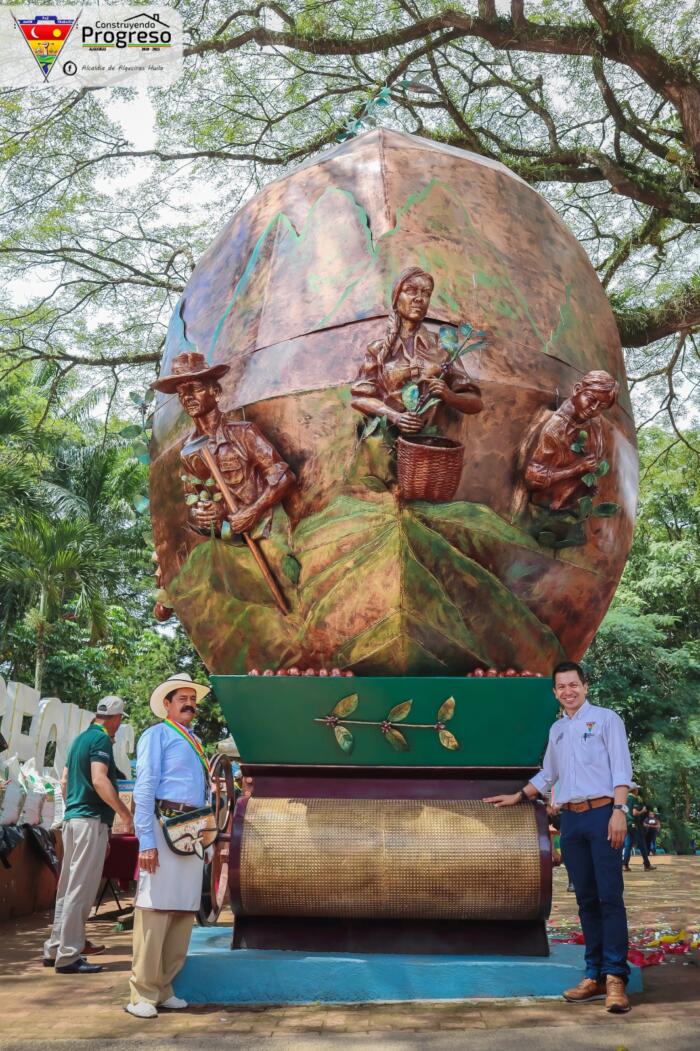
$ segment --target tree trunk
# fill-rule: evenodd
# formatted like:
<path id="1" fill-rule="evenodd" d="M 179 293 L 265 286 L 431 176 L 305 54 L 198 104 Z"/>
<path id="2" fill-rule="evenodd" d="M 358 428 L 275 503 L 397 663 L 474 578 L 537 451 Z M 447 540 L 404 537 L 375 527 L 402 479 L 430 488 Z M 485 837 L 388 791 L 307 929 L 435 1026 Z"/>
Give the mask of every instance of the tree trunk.
<path id="1" fill-rule="evenodd" d="M 37 627 L 37 631 L 35 661 L 35 676 L 34 685 L 36 690 L 41 694 L 41 690 L 44 670 L 45 656 L 46 622 L 47 598 L 46 590 L 42 587 L 40 594 L 39 609 L 39 619 Z"/>

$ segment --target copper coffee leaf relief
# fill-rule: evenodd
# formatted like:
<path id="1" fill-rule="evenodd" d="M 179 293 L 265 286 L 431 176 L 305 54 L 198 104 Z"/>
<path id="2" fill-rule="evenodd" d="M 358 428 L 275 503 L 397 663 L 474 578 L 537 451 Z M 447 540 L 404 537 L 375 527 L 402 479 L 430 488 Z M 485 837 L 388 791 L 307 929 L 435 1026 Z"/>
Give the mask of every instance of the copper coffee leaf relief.
<path id="1" fill-rule="evenodd" d="M 337 743 L 343 751 L 349 754 L 352 750 L 354 743 L 354 739 L 352 733 L 343 726 L 337 724 L 334 728 L 334 732 Z"/>
<path id="2" fill-rule="evenodd" d="M 401 724 L 401 729 L 427 729 L 437 731 L 440 744 L 451 751 L 460 748 L 457 738 L 449 731 L 445 729 L 444 723 L 453 717 L 455 710 L 455 701 L 453 697 L 447 698 L 438 709 L 435 723 L 405 723 L 414 702 L 409 699 L 392 707 L 383 720 L 352 719 L 348 718 L 357 708 L 359 701 L 358 694 L 353 694 L 341 699 L 327 716 L 314 718 L 315 722 L 324 723 L 333 730 L 335 738 L 340 748 L 349 754 L 354 745 L 354 738 L 346 726 L 377 726 L 385 739 L 395 751 L 410 751 L 410 744 L 396 724 Z"/>
<path id="3" fill-rule="evenodd" d="M 409 745 L 406 739 L 401 732 L 393 728 L 389 727 L 387 730 L 382 729 L 382 732 L 389 743 L 396 751 L 409 751 Z"/>
<path id="4" fill-rule="evenodd" d="M 439 730 L 438 735 L 440 744 L 447 749 L 452 750 L 459 750 L 459 743 L 453 734 L 450 731 L 444 730 Z"/>
<path id="5" fill-rule="evenodd" d="M 453 697 L 448 697 L 440 706 L 438 710 L 437 717 L 437 722 L 445 722 L 450 720 L 454 716 L 455 708 L 455 701 Z"/>
<path id="6" fill-rule="evenodd" d="M 387 718 L 389 722 L 397 722 L 405 720 L 410 713 L 412 705 L 412 701 L 408 700 L 393 707 L 389 712 Z"/>
<path id="7" fill-rule="evenodd" d="M 357 694 L 351 694 L 341 699 L 333 708 L 331 715 L 340 719 L 349 715 L 357 708 L 359 698 Z"/>

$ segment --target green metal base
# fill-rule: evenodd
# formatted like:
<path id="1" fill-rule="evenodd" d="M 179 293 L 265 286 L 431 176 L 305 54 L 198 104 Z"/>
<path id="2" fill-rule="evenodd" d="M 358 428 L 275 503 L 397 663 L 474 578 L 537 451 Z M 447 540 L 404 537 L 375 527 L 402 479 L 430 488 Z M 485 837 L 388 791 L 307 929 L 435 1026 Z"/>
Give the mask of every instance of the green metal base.
<path id="1" fill-rule="evenodd" d="M 544 749 L 548 732 L 557 710 L 548 678 L 384 677 L 261 677 L 213 675 L 210 681 L 245 764 L 352 767 L 421 767 L 517 768 L 538 766 Z"/>

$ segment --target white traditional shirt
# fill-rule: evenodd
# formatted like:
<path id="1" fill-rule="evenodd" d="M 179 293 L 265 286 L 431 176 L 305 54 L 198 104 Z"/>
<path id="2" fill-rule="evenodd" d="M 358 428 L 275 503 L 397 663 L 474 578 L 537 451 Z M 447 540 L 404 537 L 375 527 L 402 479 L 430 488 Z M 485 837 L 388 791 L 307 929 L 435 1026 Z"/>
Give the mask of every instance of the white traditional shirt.
<path id="1" fill-rule="evenodd" d="M 202 807 L 207 803 L 208 788 L 202 763 L 191 745 L 178 733 L 164 723 L 160 723 L 146 730 L 140 737 L 137 748 L 136 779 L 133 796 L 135 806 L 134 823 L 141 851 L 156 848 L 155 821 L 155 799 L 162 799 L 195 807 Z"/>
<path id="2" fill-rule="evenodd" d="M 556 805 L 604 796 L 614 797 L 614 787 L 632 784 L 632 768 L 624 722 L 613 710 L 594 705 L 586 700 L 573 716 L 563 715 L 551 728 L 541 771 L 531 778 L 531 783 L 543 794 L 548 795 L 558 782 L 555 800 Z"/>

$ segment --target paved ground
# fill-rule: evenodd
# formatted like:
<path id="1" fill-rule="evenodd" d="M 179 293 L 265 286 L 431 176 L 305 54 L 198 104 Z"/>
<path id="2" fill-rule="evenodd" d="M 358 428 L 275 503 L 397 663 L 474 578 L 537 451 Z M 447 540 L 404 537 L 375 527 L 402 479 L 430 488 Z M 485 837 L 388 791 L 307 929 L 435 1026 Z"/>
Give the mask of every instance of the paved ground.
<path id="1" fill-rule="evenodd" d="M 200 1008 L 161 1015 L 154 1021 L 139 1021 L 123 1012 L 129 968 L 130 934 L 114 934 L 114 921 L 100 920 L 90 922 L 90 938 L 107 942 L 110 951 L 100 958 L 107 970 L 93 977 L 61 976 L 41 966 L 41 948 L 49 915 L 0 926 L 0 1051 L 66 1048 L 128 1050 L 142 1046 L 150 1051 L 174 1047 L 216 1049 L 220 1047 L 270 1051 L 303 1051 L 307 1049 L 381 1047 L 383 1051 L 405 1051 L 430 1045 L 431 1051 L 449 1051 L 467 1046 L 472 1051 L 563 1051 L 647 1051 L 656 1045 L 664 1051 L 696 1051 L 700 1045 L 700 969 L 681 956 L 644 972 L 645 994 L 635 998 L 632 1014 L 613 1018 L 598 1003 L 577 1007 L 558 1001 L 528 1001 L 277 1007 L 254 1009 Z M 700 857 L 696 858 L 659 858 L 657 871 L 644 874 L 637 858 L 627 879 L 627 897 L 632 928 L 700 925 Z M 552 922 L 559 928 L 576 922 L 574 895 L 567 894 L 564 872 L 556 870 Z"/>

